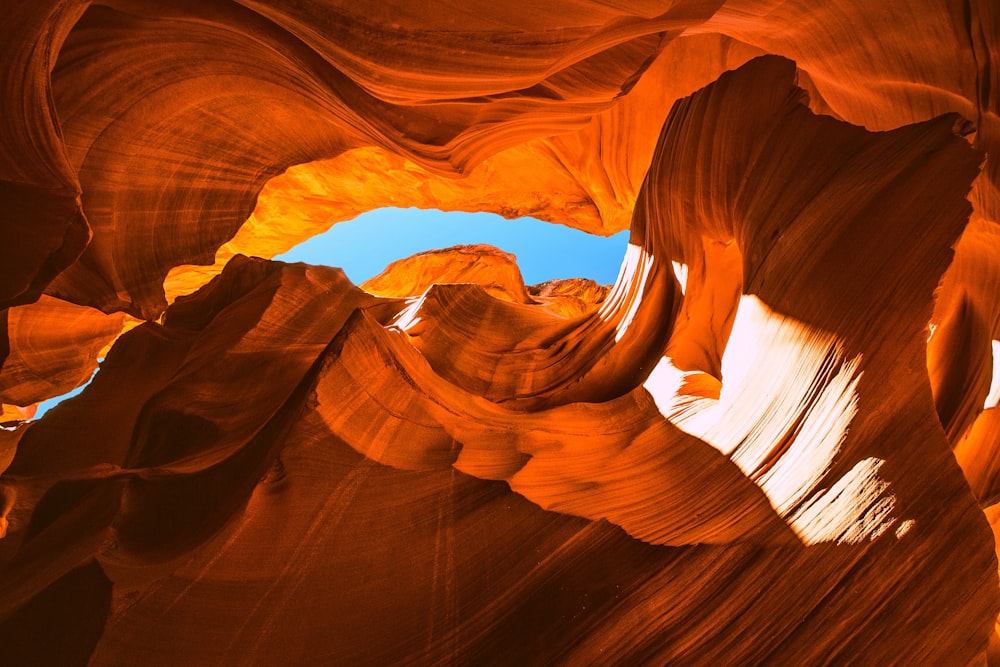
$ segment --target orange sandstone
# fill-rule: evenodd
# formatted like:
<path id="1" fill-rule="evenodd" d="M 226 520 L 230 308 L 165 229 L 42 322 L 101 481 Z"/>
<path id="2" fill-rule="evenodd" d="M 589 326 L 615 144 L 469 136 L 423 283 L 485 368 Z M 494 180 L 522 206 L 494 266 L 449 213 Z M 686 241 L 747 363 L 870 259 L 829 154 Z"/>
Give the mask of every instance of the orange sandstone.
<path id="1" fill-rule="evenodd" d="M 14 0 L 0 26 L 0 230 L 0 645 L 10 664 L 979 664 L 1000 659 L 997 557 L 1000 364 L 1000 239 L 998 196 L 1000 15 L 993 2 L 732 1 L 468 3 L 228 2 Z M 267 259 L 359 212 L 390 205 L 527 215 L 603 235 L 630 228 L 630 243 L 614 286 L 572 279 L 525 287 L 513 257 L 487 246 L 455 247 L 402 259 L 359 288 L 336 269 Z M 33 404 L 86 382 L 102 355 L 99 373 L 80 395 L 33 421 Z"/>

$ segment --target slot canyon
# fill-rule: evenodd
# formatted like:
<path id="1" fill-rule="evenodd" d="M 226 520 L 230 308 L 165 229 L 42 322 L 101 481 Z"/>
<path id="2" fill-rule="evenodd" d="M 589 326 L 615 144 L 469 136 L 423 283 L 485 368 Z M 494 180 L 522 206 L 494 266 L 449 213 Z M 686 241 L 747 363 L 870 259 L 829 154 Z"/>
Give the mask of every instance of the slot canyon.
<path id="1" fill-rule="evenodd" d="M 1000 11 L 997 0 L 589 0 L 458 2 L 452 0 L 5 0 L 0 37 L 0 581 L 0 665 L 1000 665 L 1000 583 L 996 553 L 1000 519 Z M 401 259 L 358 286 L 340 268 L 270 259 L 340 222 L 388 206 L 528 216 L 602 236 L 629 231 L 617 281 L 607 286 L 579 276 L 526 285 L 513 256 L 487 244 L 442 248 Z M 82 392 L 36 417 L 37 404 L 85 385 Z"/>

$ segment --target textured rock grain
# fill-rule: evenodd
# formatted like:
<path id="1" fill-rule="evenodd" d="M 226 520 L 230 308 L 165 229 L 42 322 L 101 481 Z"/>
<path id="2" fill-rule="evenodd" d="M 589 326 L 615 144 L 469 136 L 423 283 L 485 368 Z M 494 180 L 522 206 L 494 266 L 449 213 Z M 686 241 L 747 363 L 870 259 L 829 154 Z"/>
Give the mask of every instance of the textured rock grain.
<path id="1" fill-rule="evenodd" d="M 39 664 L 1000 664 L 1000 593 L 994 532 L 1000 532 L 1000 119 L 1000 14 L 991 0 L 890 2 L 753 0 L 502 3 L 289 1 L 13 0 L 0 27 L 0 401 L 0 663 Z M 630 242 L 614 286 L 573 278 L 526 286 L 512 256 L 489 246 L 453 247 L 402 259 L 360 287 L 335 268 L 268 260 L 336 223 L 383 205 L 530 215 L 605 236 L 629 228 Z M 34 404 L 85 383 L 101 367 L 83 393 L 34 420 Z"/>

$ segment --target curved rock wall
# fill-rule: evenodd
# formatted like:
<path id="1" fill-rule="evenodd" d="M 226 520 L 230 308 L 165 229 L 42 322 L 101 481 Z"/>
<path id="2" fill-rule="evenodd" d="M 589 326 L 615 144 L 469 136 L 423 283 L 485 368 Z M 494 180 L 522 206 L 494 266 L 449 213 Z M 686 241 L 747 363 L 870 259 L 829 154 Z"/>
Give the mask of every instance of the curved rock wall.
<path id="1" fill-rule="evenodd" d="M 0 401 L 0 646 L 10 664 L 979 664 L 1000 659 L 1000 587 L 992 526 L 1000 526 L 1000 247 L 997 95 L 1000 15 L 991 0 L 904 3 L 747 1 L 468 3 L 210 2 L 15 0 L 0 30 L 0 230 Z M 479 245 L 407 257 L 359 288 L 338 269 L 266 260 L 339 221 L 387 204 L 530 215 L 603 235 L 630 228 L 630 243 L 614 286 L 567 280 L 526 287 L 510 255 Z M 81 394 L 32 421 L 33 404 L 86 382 L 101 356 L 100 372 Z"/>

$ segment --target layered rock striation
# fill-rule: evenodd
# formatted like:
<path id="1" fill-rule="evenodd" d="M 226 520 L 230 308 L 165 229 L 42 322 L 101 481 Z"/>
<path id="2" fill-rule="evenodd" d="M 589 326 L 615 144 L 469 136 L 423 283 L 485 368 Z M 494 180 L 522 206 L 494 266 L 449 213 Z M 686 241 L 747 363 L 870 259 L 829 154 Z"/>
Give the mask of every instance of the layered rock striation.
<path id="1" fill-rule="evenodd" d="M 493 3 L 311 3 L 16 0 L 0 29 L 0 230 L 0 401 L 0 646 L 10 664 L 1000 664 L 1000 598 L 994 530 L 1000 523 L 1000 228 L 997 103 L 1000 14 L 989 0 L 902 3 L 737 1 Z M 526 287 L 511 255 L 483 245 L 449 248 L 402 259 L 360 287 L 335 268 L 267 260 L 336 223 L 388 204 L 533 216 L 600 234 L 631 230 L 618 281 L 609 287 L 574 278 Z M 84 384 L 101 367 L 81 394 L 33 420 L 33 404 Z"/>

